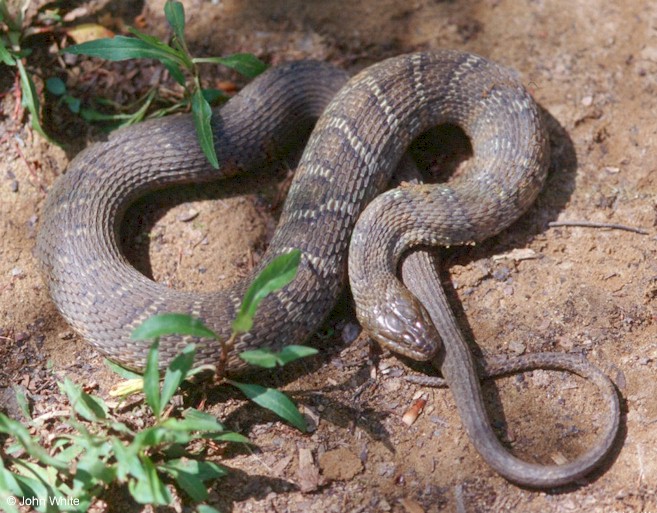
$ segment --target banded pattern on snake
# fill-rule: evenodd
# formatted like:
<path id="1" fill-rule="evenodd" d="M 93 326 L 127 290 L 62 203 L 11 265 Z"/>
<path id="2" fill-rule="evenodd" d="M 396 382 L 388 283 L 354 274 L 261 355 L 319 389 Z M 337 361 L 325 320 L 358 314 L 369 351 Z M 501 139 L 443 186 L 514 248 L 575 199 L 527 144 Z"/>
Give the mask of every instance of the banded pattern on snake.
<path id="1" fill-rule="evenodd" d="M 252 82 L 212 117 L 215 145 L 221 166 L 218 172 L 205 163 L 190 116 L 177 116 L 145 123 L 122 130 L 78 155 L 53 187 L 44 209 L 36 249 L 49 290 L 59 310 L 78 332 L 111 359 L 138 370 L 144 367 L 149 343 L 130 340 L 130 331 L 154 313 L 177 312 L 193 314 L 226 338 L 250 277 L 229 290 L 205 294 L 176 291 L 151 281 L 132 268 L 121 253 L 116 235 L 127 206 L 148 191 L 182 183 L 214 180 L 257 169 L 285 154 L 318 120 L 298 166 L 277 230 L 256 273 L 278 255 L 298 247 L 304 255 L 296 278 L 289 285 L 262 301 L 251 332 L 241 337 L 227 363 L 230 370 L 244 366 L 235 353 L 251 348 L 300 342 L 316 330 L 334 304 L 347 276 L 347 251 L 351 240 L 350 274 L 359 318 L 371 335 L 398 352 L 424 359 L 436 333 L 429 315 L 393 276 L 400 256 L 407 247 L 417 244 L 460 244 L 483 240 L 512 223 L 535 200 L 547 171 L 548 145 L 536 104 L 510 71 L 473 54 L 445 50 L 399 56 L 367 68 L 348 82 L 345 73 L 318 62 L 297 62 L 274 68 Z M 426 129 L 445 122 L 461 126 L 472 141 L 475 159 L 463 179 L 441 186 L 402 187 L 380 197 L 361 215 L 364 209 L 383 190 L 411 141 Z M 195 364 L 217 364 L 221 347 L 216 341 L 200 340 Z M 160 342 L 161 365 L 165 365 L 189 342 L 183 337 L 164 337 Z M 378 224 L 379 211 L 387 211 L 388 223 Z M 352 241 L 351 236 L 360 215 L 359 227 Z M 387 291 L 370 293 L 380 284 Z M 534 486 L 550 486 L 547 480 Z"/>

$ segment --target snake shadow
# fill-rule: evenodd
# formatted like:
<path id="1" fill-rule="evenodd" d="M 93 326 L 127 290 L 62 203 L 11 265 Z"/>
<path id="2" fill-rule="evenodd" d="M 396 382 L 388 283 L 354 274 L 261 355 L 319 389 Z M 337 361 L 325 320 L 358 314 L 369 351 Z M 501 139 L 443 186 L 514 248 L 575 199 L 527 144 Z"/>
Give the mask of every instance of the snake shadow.
<path id="1" fill-rule="evenodd" d="M 554 221 L 567 204 L 574 190 L 578 165 L 574 145 L 567 132 L 548 111 L 541 109 L 548 129 L 551 153 L 550 167 L 545 186 L 533 206 L 518 221 L 498 235 L 473 247 L 463 247 L 441 250 L 440 256 L 441 264 L 440 268 L 441 280 L 453 310 L 476 359 L 484 358 L 481 349 L 476 345 L 473 331 L 461 302 L 451 281 L 448 270 L 453 264 L 466 265 L 475 261 L 490 259 L 495 255 L 527 246 L 536 235 L 544 233 L 550 229 L 549 222 Z M 414 143 L 414 157 L 421 169 L 426 169 L 428 164 L 430 173 L 423 173 L 426 181 L 441 181 L 456 170 L 461 162 L 471 156 L 471 148 L 464 133 L 456 127 L 442 127 L 424 135 L 420 140 Z M 551 489 L 548 493 L 558 494 L 573 491 L 597 480 L 610 468 L 618 457 L 627 433 L 626 421 L 627 403 L 617 389 L 620 398 L 621 414 L 619 430 L 614 445 L 609 453 L 595 470 L 575 483 Z M 492 424 L 497 431 L 506 432 L 507 422 L 498 389 L 488 380 L 482 383 L 482 390 Z M 447 138 L 449 147 L 456 148 L 455 152 L 427 161 L 427 148 L 444 143 Z M 400 357 L 409 366 L 421 372 L 435 374 L 434 368 Z"/>

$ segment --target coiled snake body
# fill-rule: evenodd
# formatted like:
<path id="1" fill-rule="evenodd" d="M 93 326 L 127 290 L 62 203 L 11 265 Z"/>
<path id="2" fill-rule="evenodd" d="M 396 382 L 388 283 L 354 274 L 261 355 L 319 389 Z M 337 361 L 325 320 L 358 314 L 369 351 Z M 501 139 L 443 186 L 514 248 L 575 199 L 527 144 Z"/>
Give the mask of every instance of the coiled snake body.
<path id="1" fill-rule="evenodd" d="M 368 293 L 393 270 L 403 249 L 417 243 L 461 244 L 484 239 L 512 223 L 537 196 L 546 174 L 548 146 L 536 105 L 511 72 L 480 57 L 451 50 L 398 56 L 368 68 L 347 82 L 344 73 L 324 64 L 303 61 L 274 68 L 251 83 L 213 117 L 215 144 L 221 167 L 218 172 L 205 163 L 190 116 L 178 116 L 145 123 L 119 131 L 106 142 L 92 146 L 77 157 L 53 187 L 45 206 L 36 248 L 51 295 L 65 318 L 91 343 L 110 358 L 129 367 L 143 369 L 149 343 L 130 340 L 131 330 L 157 312 L 186 312 L 199 318 L 226 338 L 249 279 L 228 290 L 205 294 L 176 291 L 145 278 L 126 261 L 119 248 L 116 234 L 127 205 L 146 192 L 180 183 L 209 181 L 258 168 L 279 157 L 317 122 L 300 162 L 277 228 L 266 254 L 256 272 L 278 255 L 298 247 L 304 255 L 296 278 L 289 286 L 265 298 L 258 311 L 252 331 L 239 339 L 235 353 L 252 347 L 277 346 L 300 341 L 316 330 L 333 305 L 346 280 L 348 246 L 357 219 L 366 206 L 383 190 L 411 140 L 427 129 L 442 122 L 460 125 L 473 142 L 474 164 L 466 179 L 449 186 L 414 189 L 404 187 L 375 201 L 380 206 L 366 211 L 351 250 L 365 255 L 350 263 L 352 284 L 361 322 L 383 343 L 418 358 L 426 344 L 425 327 L 434 336 L 429 315 L 421 309 L 402 330 L 406 316 L 416 305 L 413 297 L 393 283 L 394 298 L 387 292 Z M 196 364 L 216 364 L 221 350 L 217 341 L 198 341 Z M 189 342 L 185 338 L 165 337 L 160 342 L 161 364 L 165 364 Z M 379 225 L 371 213 L 390 201 L 402 206 L 389 223 Z M 368 236 L 389 241 L 369 251 Z M 243 363 L 232 354 L 227 367 L 239 368 Z M 400 330 L 405 343 L 391 340 Z"/>

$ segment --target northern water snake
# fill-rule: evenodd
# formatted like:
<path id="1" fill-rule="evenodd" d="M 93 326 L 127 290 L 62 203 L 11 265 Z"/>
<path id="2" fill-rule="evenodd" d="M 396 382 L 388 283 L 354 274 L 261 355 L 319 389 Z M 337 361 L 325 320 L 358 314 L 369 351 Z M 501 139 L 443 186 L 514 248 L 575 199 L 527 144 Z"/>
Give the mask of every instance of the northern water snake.
<path id="1" fill-rule="evenodd" d="M 140 124 L 120 131 L 78 155 L 52 189 L 45 204 L 36 249 L 52 296 L 62 314 L 83 336 L 108 357 L 136 370 L 143 368 L 149 344 L 130 340 L 130 331 L 153 313 L 182 312 L 199 317 L 220 335 L 226 337 L 250 277 L 229 290 L 208 294 L 175 291 L 148 279 L 132 268 L 120 251 L 117 234 L 126 207 L 145 192 L 181 183 L 208 181 L 256 169 L 279 157 L 308 131 L 319 117 L 299 164 L 275 234 L 256 273 L 276 256 L 298 247 L 304 255 L 294 282 L 266 298 L 259 308 L 252 331 L 240 338 L 227 365 L 233 370 L 244 365 L 235 353 L 252 347 L 275 347 L 303 340 L 313 333 L 329 312 L 346 280 L 347 249 L 355 222 L 367 204 L 383 189 L 410 142 L 423 131 L 441 122 L 460 125 L 472 139 L 476 167 L 484 163 L 485 172 L 475 172 L 465 200 L 443 188 L 432 201 L 440 200 L 453 208 L 452 231 L 427 242 L 465 243 L 492 235 L 514 221 L 538 194 L 546 173 L 548 145 L 535 103 L 512 73 L 480 57 L 450 50 L 403 55 L 367 68 L 342 88 L 347 75 L 331 66 L 313 62 L 298 62 L 274 68 L 255 80 L 212 117 L 215 143 L 221 166 L 219 173 L 208 165 L 198 145 L 190 116 L 178 116 Z M 357 265 L 351 280 L 358 282 L 374 266 L 389 266 L 409 239 L 405 233 L 386 256 Z M 215 340 L 198 341 L 196 364 L 217 364 L 221 347 Z M 189 341 L 184 337 L 164 337 L 160 342 L 161 365 L 166 365 Z M 427 327 L 431 338 L 436 333 L 426 312 L 416 328 Z M 403 321 L 377 312 L 373 319 L 385 319 L 384 325 Z M 367 326 L 367 304 L 359 307 L 359 315 Z M 434 218 L 434 208 L 419 207 L 418 212 Z M 362 225 L 375 230 L 375 220 L 364 218 Z M 411 342 L 422 342 L 422 335 Z"/>

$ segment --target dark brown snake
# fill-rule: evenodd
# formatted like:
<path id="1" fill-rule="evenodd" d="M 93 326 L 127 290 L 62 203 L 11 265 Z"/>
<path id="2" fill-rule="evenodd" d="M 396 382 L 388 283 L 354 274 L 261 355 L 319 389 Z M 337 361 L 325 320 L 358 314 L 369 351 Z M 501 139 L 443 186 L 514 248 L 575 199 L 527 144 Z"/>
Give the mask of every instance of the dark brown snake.
<path id="1" fill-rule="evenodd" d="M 314 62 L 298 62 L 276 67 L 255 80 L 212 117 L 220 171 L 212 170 L 201 153 L 190 116 L 177 116 L 149 122 L 118 131 L 104 143 L 93 145 L 76 157 L 51 190 L 44 209 L 36 249 L 50 293 L 60 312 L 77 331 L 109 358 L 131 368 L 143 369 L 149 342 L 130 340 L 130 332 L 151 314 L 166 312 L 184 312 L 200 318 L 222 337 L 226 337 L 251 277 L 228 290 L 212 293 L 190 293 L 170 289 L 143 276 L 128 263 L 118 244 L 118 231 L 127 207 L 146 192 L 182 183 L 211 181 L 258 169 L 284 156 L 317 122 L 299 164 L 274 237 L 254 275 L 277 256 L 298 247 L 304 254 L 296 278 L 284 289 L 265 298 L 257 312 L 252 331 L 240 338 L 227 364 L 230 370 L 244 366 L 235 354 L 254 347 L 278 347 L 307 339 L 327 316 L 346 280 L 350 240 L 350 278 L 360 321 L 372 336 L 393 350 L 420 359 L 435 359 L 440 335 L 452 338 L 449 307 L 421 297 L 428 311 L 393 277 L 403 250 L 417 244 L 465 244 L 485 239 L 511 224 L 535 199 L 547 173 L 548 145 L 535 102 L 511 72 L 480 57 L 450 50 L 398 56 L 366 69 L 343 86 L 347 75 L 331 66 Z M 503 475 L 520 484 L 544 488 L 569 482 L 589 472 L 610 449 L 618 426 L 618 399 L 607 379 L 612 420 L 596 448 L 570 464 L 544 467 L 527 463 L 510 456 L 498 442 L 488 424 L 471 358 L 452 353 L 448 339 L 443 367 L 467 429 L 484 458 Z M 445 122 L 460 126 L 472 140 L 474 158 L 464 178 L 442 186 L 403 186 L 372 200 L 383 190 L 411 141 L 426 129 Z M 192 340 L 186 337 L 164 337 L 160 342 L 161 365 L 165 365 Z M 199 340 L 196 364 L 217 364 L 221 350 L 218 341 Z"/>

